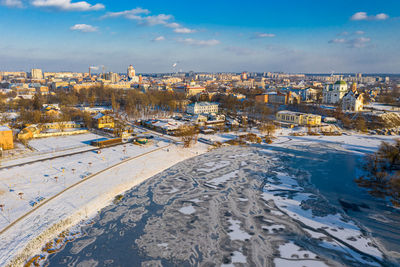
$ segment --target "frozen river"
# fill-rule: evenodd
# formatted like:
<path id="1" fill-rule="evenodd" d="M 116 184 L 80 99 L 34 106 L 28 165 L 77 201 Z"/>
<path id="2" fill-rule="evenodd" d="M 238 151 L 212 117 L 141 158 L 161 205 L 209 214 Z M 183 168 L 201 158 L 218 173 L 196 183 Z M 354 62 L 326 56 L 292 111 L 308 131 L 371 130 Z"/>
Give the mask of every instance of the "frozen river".
<path id="1" fill-rule="evenodd" d="M 398 259 L 400 265 L 400 223 L 400 211 L 392 208 L 386 201 L 380 200 L 372 197 L 354 183 L 354 179 L 360 176 L 364 157 L 360 155 L 338 149 L 333 146 L 321 147 L 321 144 L 307 145 L 295 144 L 297 145 L 280 148 L 273 148 L 277 151 L 281 151 L 284 154 L 291 153 L 286 159 L 292 165 L 299 166 L 303 169 L 307 170 L 310 174 L 312 184 L 317 188 L 322 195 L 328 199 L 330 203 L 339 208 L 362 225 L 365 230 L 369 231 L 376 240 L 383 246 L 387 253 Z"/>
<path id="2" fill-rule="evenodd" d="M 49 255 L 47 263 L 51 266 L 238 266 L 246 265 L 257 266 L 397 266 L 400 240 L 399 214 L 381 202 L 374 201 L 354 184 L 360 157 L 331 145 L 289 144 L 285 146 L 253 147 L 229 147 L 216 150 L 180 163 L 127 192 L 121 202 L 106 207 L 93 219 L 91 224 L 82 228 L 80 237 L 69 243 L 59 252 Z"/>

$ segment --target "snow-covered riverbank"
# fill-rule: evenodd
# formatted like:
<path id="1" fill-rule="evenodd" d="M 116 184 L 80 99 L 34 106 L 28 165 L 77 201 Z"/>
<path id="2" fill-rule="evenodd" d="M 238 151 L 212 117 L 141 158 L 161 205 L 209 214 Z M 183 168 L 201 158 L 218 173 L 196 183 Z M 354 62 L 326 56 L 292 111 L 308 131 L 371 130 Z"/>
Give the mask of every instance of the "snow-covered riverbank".
<path id="1" fill-rule="evenodd" d="M 50 201 L 19 221 L 6 231 L 0 236 L 0 265 L 3 266 L 13 260 L 12 266 L 19 266 L 32 255 L 39 252 L 44 243 L 53 238 L 62 231 L 77 223 L 83 219 L 88 218 L 96 214 L 96 212 L 111 202 L 115 196 L 139 184 L 147 179 L 181 161 L 207 151 L 207 146 L 202 144 L 197 144 L 195 148 L 189 149 L 184 149 L 172 144 L 167 147 L 146 151 L 147 154 L 134 156 L 135 158 L 92 177 L 85 180 L 77 186 L 73 187 Z"/>

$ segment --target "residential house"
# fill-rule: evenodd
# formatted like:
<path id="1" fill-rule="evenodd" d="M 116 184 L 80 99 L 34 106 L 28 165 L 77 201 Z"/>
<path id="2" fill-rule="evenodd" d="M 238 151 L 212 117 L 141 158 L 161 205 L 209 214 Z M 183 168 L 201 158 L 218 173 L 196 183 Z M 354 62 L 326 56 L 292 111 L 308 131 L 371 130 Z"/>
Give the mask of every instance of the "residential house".
<path id="1" fill-rule="evenodd" d="M 114 118 L 111 116 L 104 114 L 100 112 L 96 115 L 92 117 L 95 127 L 99 129 L 106 128 L 114 128 L 115 124 L 114 123 Z"/>

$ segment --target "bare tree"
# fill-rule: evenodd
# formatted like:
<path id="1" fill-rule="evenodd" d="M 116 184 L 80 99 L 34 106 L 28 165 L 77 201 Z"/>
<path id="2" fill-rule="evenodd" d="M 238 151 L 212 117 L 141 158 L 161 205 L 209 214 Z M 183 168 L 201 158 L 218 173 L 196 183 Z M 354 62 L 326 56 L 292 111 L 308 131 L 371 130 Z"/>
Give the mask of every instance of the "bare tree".
<path id="1" fill-rule="evenodd" d="M 261 133 L 265 133 L 266 135 L 270 137 L 273 136 L 276 130 L 276 126 L 271 122 L 269 122 L 267 123 L 261 124 L 258 128 Z"/>
<path id="2" fill-rule="evenodd" d="M 185 148 L 189 148 L 190 147 L 197 142 L 197 138 L 198 132 L 196 127 L 192 126 L 181 126 L 178 130 L 178 137 L 179 135 L 181 139 Z"/>

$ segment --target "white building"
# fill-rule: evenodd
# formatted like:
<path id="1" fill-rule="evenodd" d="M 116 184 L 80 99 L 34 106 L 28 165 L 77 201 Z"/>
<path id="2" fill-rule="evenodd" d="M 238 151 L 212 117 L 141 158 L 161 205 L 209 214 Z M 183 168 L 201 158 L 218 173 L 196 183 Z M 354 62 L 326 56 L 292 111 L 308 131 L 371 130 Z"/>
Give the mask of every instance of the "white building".
<path id="1" fill-rule="evenodd" d="M 130 65 L 127 70 L 127 76 L 129 81 L 138 82 L 139 82 L 139 78 L 140 77 L 136 76 L 136 72 L 133 66 L 131 65 Z"/>
<path id="2" fill-rule="evenodd" d="M 357 92 L 349 91 L 342 99 L 342 110 L 347 111 L 353 111 L 358 112 L 363 110 L 363 107 L 364 97 L 362 93 L 361 94 Z"/>
<path id="3" fill-rule="evenodd" d="M 32 69 L 31 72 L 31 78 L 34 79 L 43 79 L 43 74 L 41 69 Z"/>
<path id="4" fill-rule="evenodd" d="M 217 103 L 205 102 L 195 102 L 197 103 L 189 104 L 187 107 L 187 113 L 192 114 L 203 114 L 218 113 L 218 105 Z"/>
<path id="5" fill-rule="evenodd" d="M 342 80 L 335 82 L 335 84 L 328 84 L 323 92 L 323 102 L 329 104 L 336 104 L 340 102 L 340 101 L 348 91 L 348 85 L 345 81 Z"/>

